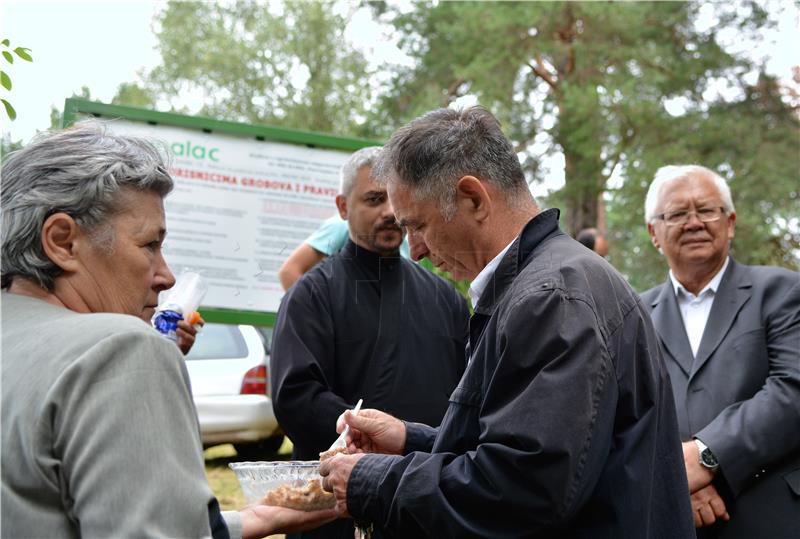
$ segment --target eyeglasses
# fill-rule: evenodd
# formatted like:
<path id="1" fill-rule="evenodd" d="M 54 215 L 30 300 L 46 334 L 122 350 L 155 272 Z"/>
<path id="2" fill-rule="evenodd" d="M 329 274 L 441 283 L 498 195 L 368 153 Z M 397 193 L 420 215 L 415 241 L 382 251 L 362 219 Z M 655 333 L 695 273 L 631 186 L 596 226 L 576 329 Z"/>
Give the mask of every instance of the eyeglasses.
<path id="1" fill-rule="evenodd" d="M 664 221 L 667 226 L 676 226 L 683 225 L 688 222 L 690 215 L 694 214 L 703 223 L 718 221 L 725 212 L 724 207 L 711 207 L 709 208 L 701 208 L 694 211 L 682 210 L 658 214 L 654 216 L 655 219 Z"/>

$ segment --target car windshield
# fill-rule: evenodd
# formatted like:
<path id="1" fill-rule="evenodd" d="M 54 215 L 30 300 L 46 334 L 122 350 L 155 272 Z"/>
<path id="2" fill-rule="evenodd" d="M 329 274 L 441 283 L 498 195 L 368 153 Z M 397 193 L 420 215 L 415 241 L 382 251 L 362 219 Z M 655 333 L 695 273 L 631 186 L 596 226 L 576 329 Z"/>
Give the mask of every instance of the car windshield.
<path id="1" fill-rule="evenodd" d="M 195 343 L 189 353 L 185 356 L 186 360 L 224 359 L 229 358 L 245 358 L 248 353 L 245 341 L 238 326 L 208 323 L 202 328 L 201 332 L 197 335 Z"/>

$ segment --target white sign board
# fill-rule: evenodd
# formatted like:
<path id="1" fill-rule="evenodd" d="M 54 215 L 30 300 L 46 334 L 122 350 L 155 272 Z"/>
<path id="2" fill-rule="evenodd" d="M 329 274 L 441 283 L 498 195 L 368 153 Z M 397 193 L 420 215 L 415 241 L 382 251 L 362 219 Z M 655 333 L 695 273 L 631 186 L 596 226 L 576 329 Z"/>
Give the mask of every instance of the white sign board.
<path id="1" fill-rule="evenodd" d="M 203 307 L 272 312 L 277 311 L 283 292 L 277 277 L 277 270 L 290 253 L 324 220 L 336 212 L 334 200 L 339 188 L 339 170 L 350 152 L 311 148 L 299 145 L 256 140 L 242 136 L 204 132 L 185 128 L 117 120 L 109 125 L 117 133 L 147 137 L 167 144 L 174 155 L 170 172 L 177 185 L 165 202 L 168 235 L 164 248 L 165 259 L 176 274 L 185 268 L 197 271 L 209 282 L 209 291 L 203 303 Z"/>

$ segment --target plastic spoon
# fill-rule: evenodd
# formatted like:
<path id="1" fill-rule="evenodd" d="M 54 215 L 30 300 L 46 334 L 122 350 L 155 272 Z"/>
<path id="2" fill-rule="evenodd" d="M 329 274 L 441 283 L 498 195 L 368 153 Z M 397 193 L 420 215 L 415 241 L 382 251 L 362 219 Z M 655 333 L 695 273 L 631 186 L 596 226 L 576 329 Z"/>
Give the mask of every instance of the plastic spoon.
<path id="1" fill-rule="evenodd" d="M 349 425 L 345 425 L 345 427 L 337 439 L 325 453 L 334 452 L 339 449 L 346 448 L 346 437 L 350 429 Z M 359 400 L 355 406 L 352 410 L 353 415 L 357 415 L 360 410 L 361 406 L 363 402 L 363 399 L 359 399 Z"/>

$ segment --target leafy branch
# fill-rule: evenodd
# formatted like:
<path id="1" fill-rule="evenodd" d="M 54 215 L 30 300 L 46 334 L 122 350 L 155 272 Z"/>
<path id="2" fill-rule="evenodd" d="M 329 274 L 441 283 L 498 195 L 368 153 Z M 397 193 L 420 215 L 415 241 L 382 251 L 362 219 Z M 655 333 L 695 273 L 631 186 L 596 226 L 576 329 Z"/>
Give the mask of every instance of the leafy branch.
<path id="1" fill-rule="evenodd" d="M 23 47 L 17 47 L 12 50 L 9 39 L 3 39 L 0 43 L 4 50 L 0 53 L 7 64 L 13 64 L 15 56 L 22 60 L 29 62 L 33 61 L 32 57 L 30 54 L 30 49 Z M 7 91 L 11 91 L 12 87 L 12 82 L 10 76 L 4 71 L 0 69 L 0 84 Z M 7 115 L 10 120 L 15 120 L 17 115 L 15 110 L 7 99 L 0 98 Z"/>

